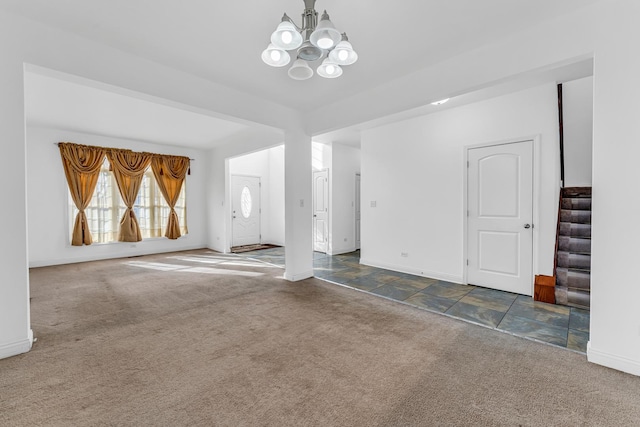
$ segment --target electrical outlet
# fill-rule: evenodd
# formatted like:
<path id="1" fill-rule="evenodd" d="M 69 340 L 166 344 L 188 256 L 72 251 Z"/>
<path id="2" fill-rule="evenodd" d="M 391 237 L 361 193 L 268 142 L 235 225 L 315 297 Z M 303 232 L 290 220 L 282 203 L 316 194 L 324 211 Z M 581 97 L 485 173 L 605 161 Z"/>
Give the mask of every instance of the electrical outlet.
<path id="1" fill-rule="evenodd" d="M 377 207 L 377 201 L 371 201 L 370 204 L 371 207 L 373 208 Z"/>
<path id="2" fill-rule="evenodd" d="M 401 252 L 401 257 L 408 257 L 408 253 L 406 252 Z"/>

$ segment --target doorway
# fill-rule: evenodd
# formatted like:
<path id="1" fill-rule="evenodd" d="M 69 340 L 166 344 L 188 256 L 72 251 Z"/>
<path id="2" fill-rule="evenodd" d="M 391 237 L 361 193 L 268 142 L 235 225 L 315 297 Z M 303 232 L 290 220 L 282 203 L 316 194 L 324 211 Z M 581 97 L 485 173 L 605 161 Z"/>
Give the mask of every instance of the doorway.
<path id="1" fill-rule="evenodd" d="M 313 237 L 314 251 L 325 253 L 328 251 L 328 205 L 329 201 L 328 188 L 328 169 L 313 172 Z"/>
<path id="2" fill-rule="evenodd" d="M 260 177 L 241 175 L 231 175 L 232 191 L 232 247 L 256 244 L 261 244 L 260 219 L 261 210 L 260 201 Z"/>
<path id="3" fill-rule="evenodd" d="M 533 291 L 533 140 L 517 142 L 469 148 L 467 154 L 467 283 L 480 286 L 531 296 Z"/>

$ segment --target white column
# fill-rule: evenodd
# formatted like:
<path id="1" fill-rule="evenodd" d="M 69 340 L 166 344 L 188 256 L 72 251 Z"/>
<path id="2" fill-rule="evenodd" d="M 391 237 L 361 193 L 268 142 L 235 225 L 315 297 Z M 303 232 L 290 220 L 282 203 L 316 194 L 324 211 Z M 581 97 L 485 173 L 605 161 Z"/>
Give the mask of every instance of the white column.
<path id="1" fill-rule="evenodd" d="M 0 169 L 0 181 L 4 182 L 2 197 L 3 201 L 0 210 L 0 223 L 4 226 L 0 246 L 0 358 L 8 357 L 29 351 L 32 341 L 32 333 L 30 329 L 29 296 L 26 209 L 26 153 L 24 124 L 23 63 L 13 55 L 12 48 L 3 44 L 10 44 L 12 35 L 8 32 L 1 37 L 6 42 L 0 42 L 0 48 L 5 54 L 0 69 L 0 127 L 2 134 L 3 165 Z M 50 161 L 60 161 L 58 158 Z"/>
<path id="2" fill-rule="evenodd" d="M 284 278 L 290 281 L 297 281 L 313 276 L 312 216 L 312 176 L 311 153 L 311 137 L 305 134 L 301 129 L 285 131 L 285 273 Z"/>
<path id="3" fill-rule="evenodd" d="M 591 280 L 591 313 L 590 340 L 587 352 L 590 361 L 640 376 L 640 320 L 638 316 L 638 302 L 640 298 L 640 287 L 638 283 L 638 256 L 640 201 L 637 192 L 640 175 L 638 160 L 640 156 L 640 132 L 637 103 L 640 96 L 640 58 L 632 53 L 640 37 L 640 3 L 636 0 L 605 1 L 600 15 L 595 54 L 594 85 L 593 194 Z"/>

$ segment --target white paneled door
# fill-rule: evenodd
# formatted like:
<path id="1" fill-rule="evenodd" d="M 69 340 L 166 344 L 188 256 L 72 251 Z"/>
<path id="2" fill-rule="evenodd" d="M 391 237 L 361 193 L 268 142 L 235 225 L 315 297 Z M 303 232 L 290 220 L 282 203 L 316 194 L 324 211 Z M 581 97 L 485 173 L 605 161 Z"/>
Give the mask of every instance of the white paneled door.
<path id="1" fill-rule="evenodd" d="M 467 200 L 468 212 L 467 225 L 468 257 L 467 280 L 470 284 L 532 296 L 533 286 L 532 266 L 533 242 L 533 140 L 513 143 L 468 149 L 468 187 Z"/>
<path id="2" fill-rule="evenodd" d="M 328 205 L 329 201 L 328 190 L 328 170 L 313 171 L 313 233 L 314 251 L 326 253 L 328 249 Z"/>
<path id="3" fill-rule="evenodd" d="M 232 191 L 232 246 L 241 246 L 261 243 L 260 226 L 260 215 L 261 211 L 260 200 L 260 177 L 238 175 L 231 175 Z"/>

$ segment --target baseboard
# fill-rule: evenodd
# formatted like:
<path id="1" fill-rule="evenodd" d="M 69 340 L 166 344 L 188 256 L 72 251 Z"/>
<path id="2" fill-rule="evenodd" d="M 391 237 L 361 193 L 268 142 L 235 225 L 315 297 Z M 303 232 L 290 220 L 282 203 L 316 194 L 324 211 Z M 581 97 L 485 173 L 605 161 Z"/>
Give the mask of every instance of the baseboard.
<path id="1" fill-rule="evenodd" d="M 124 250 L 120 253 L 99 254 L 101 255 L 92 254 L 84 256 L 74 257 L 68 257 L 56 259 L 29 261 L 29 268 L 33 268 L 67 264 L 105 260 L 150 255 L 191 250 L 204 249 L 207 245 L 199 244 L 195 244 L 174 248 L 150 249 L 131 251 Z M 124 242 L 113 243 L 116 244 L 123 244 Z"/>
<path id="2" fill-rule="evenodd" d="M 333 251 L 329 252 L 328 255 L 332 256 L 344 254 L 349 253 L 356 251 L 356 249 L 354 248 L 347 248 L 345 249 L 340 249 Z"/>
<path id="3" fill-rule="evenodd" d="M 633 375 L 640 376 L 640 361 L 630 359 L 618 356 L 595 349 L 591 345 L 590 340 L 587 344 L 587 361 L 610 368 L 628 373 Z"/>
<path id="4" fill-rule="evenodd" d="M 28 352 L 31 348 L 33 340 L 33 334 L 32 330 L 29 330 L 29 336 L 26 338 L 17 342 L 0 345 L 0 359 L 2 359 L 14 356 Z"/>
<path id="5" fill-rule="evenodd" d="M 285 271 L 284 276 L 283 276 L 285 280 L 291 281 L 293 282 L 303 280 L 314 276 L 314 274 L 313 270 L 308 270 L 310 271 L 295 274 L 291 274 Z"/>
<path id="6" fill-rule="evenodd" d="M 370 259 L 360 258 L 360 264 L 404 273 L 440 280 L 461 284 L 465 283 L 462 277 L 439 272 L 413 269 L 402 266 L 369 260 Z"/>

